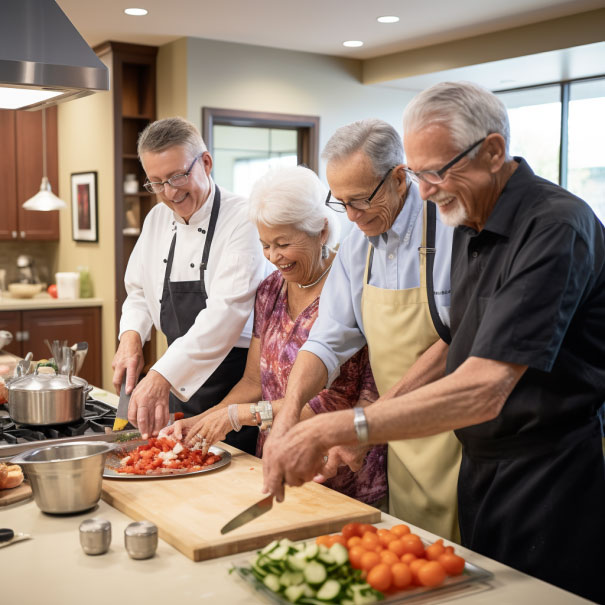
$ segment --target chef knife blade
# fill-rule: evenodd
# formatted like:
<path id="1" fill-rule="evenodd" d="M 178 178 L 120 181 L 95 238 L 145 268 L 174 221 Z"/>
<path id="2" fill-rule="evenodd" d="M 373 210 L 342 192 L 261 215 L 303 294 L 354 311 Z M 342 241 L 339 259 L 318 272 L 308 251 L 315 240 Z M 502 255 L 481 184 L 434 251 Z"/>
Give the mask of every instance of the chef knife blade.
<path id="1" fill-rule="evenodd" d="M 128 414 L 128 408 L 130 399 L 130 395 L 127 395 L 125 391 L 126 387 L 126 373 L 121 386 L 118 407 L 113 427 L 113 431 L 119 431 L 125 428 L 128 422 L 127 418 Z"/>
<path id="2" fill-rule="evenodd" d="M 272 509 L 274 495 L 269 493 L 269 495 L 237 515 L 221 528 L 221 534 L 225 534 L 240 527 Z"/>

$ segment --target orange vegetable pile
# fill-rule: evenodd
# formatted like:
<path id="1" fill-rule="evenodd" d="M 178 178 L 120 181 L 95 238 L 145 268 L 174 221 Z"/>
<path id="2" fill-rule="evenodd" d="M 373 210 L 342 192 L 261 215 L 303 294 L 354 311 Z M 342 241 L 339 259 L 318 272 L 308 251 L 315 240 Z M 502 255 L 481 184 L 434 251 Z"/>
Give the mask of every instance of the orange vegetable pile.
<path id="1" fill-rule="evenodd" d="M 363 571 L 366 582 L 376 590 L 389 593 L 417 586 L 434 587 L 441 585 L 448 576 L 461 574 L 465 566 L 465 559 L 455 554 L 453 546 L 444 546 L 442 538 L 426 547 L 419 536 L 410 532 L 409 526 L 403 524 L 397 525 L 389 529 L 378 529 L 371 524 L 349 523 L 342 528 L 342 534 L 318 536 L 316 544 L 322 544 L 328 547 L 337 542 L 347 547 L 352 567 Z"/>

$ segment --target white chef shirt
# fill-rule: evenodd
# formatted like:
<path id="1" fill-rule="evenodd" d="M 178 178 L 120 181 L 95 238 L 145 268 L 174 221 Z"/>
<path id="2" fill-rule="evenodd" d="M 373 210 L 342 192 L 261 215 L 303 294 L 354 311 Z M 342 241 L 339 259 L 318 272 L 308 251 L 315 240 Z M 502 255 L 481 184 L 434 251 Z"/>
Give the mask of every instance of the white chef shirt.
<path id="1" fill-rule="evenodd" d="M 421 245 L 423 234 L 423 202 L 416 184 L 412 183 L 402 209 L 389 230 L 381 235 L 368 237 L 355 225 L 341 244 L 321 293 L 318 316 L 302 349 L 311 352 L 321 359 L 327 369 L 330 383 L 338 376 L 340 366 L 366 344 L 362 315 L 361 301 L 369 242 L 375 247 L 369 284 L 384 289 L 399 290 L 419 287 L 420 265 L 418 249 Z M 453 228 L 444 225 L 437 210 L 435 242 L 436 250 L 433 271 L 433 283 L 436 307 L 441 320 L 446 326 L 450 326 L 450 301 L 451 295 L 450 274 Z"/>
<path id="2" fill-rule="evenodd" d="M 252 333 L 252 312 L 257 288 L 264 275 L 265 263 L 256 227 L 248 220 L 248 200 L 220 188 L 221 204 L 204 277 L 207 294 L 206 308 L 199 313 L 194 324 L 185 335 L 175 340 L 152 368 L 169 381 L 173 392 L 180 400 L 187 401 L 217 368 L 233 347 L 248 347 Z M 120 335 L 128 330 L 137 330 L 143 343 L 150 338 L 152 325 L 160 331 L 160 310 L 166 264 L 172 239 L 176 230 L 177 236 L 170 279 L 174 281 L 191 281 L 200 279 L 200 267 L 216 185 L 211 181 L 211 190 L 207 201 L 190 219 L 188 224 L 162 202 L 154 206 L 145 219 L 141 234 L 130 257 L 125 275 L 127 297 L 123 305 L 120 323 Z"/>

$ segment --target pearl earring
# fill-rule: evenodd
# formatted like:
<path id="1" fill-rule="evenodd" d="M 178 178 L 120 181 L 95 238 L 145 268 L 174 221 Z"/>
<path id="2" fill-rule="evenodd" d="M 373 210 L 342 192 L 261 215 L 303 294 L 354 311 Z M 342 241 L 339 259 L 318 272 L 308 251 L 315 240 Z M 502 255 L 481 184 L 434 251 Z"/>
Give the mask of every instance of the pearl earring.
<path id="1" fill-rule="evenodd" d="M 324 259 L 324 260 L 329 258 L 329 250 L 327 246 L 328 245 L 323 244 L 321 248 L 321 258 Z"/>

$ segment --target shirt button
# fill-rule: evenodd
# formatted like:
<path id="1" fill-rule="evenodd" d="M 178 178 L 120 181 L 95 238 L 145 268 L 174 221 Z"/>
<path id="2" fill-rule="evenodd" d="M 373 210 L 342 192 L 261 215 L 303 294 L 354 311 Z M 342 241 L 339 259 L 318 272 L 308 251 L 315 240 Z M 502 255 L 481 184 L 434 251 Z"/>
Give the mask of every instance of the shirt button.
<path id="1" fill-rule="evenodd" d="M 190 263 L 190 267 L 193 268 L 195 266 L 194 263 Z"/>
<path id="2" fill-rule="evenodd" d="M 202 234 L 205 234 L 206 232 L 206 230 L 205 229 L 201 229 Z"/>
<path id="3" fill-rule="evenodd" d="M 162 303 L 162 299 L 159 299 L 159 303 L 161 304 Z"/>
<path id="4" fill-rule="evenodd" d="M 184 392 L 186 389 L 183 387 L 181 387 L 180 390 L 182 392 Z"/>
<path id="5" fill-rule="evenodd" d="M 389 254 L 388 257 L 391 261 L 394 257 L 394 256 L 393 254 Z"/>
<path id="6" fill-rule="evenodd" d="M 477 258 L 479 254 L 477 250 L 473 250 L 471 254 L 471 255 L 473 258 Z"/>
<path id="7" fill-rule="evenodd" d="M 200 232 L 203 230 L 200 228 L 197 229 L 199 233 Z"/>
<path id="8" fill-rule="evenodd" d="M 163 259 L 163 262 L 166 263 L 167 263 L 167 259 Z"/>

